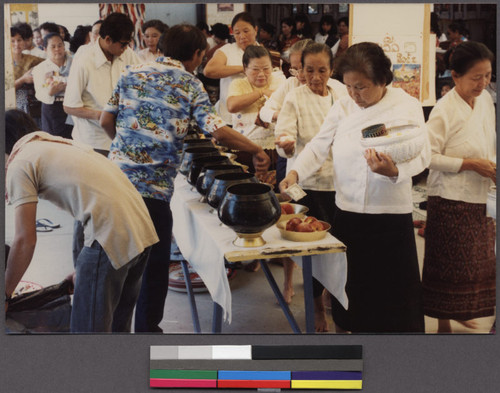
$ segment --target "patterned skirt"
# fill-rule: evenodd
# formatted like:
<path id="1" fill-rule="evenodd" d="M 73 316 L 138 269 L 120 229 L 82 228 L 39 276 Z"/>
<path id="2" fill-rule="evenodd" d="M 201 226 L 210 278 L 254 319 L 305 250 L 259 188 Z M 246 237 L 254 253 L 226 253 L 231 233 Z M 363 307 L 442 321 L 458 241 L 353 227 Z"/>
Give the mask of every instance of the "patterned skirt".
<path id="1" fill-rule="evenodd" d="M 445 319 L 468 320 L 493 315 L 495 311 L 496 282 L 495 233 L 495 222 L 486 216 L 486 204 L 474 204 L 450 200 L 435 196 L 428 198 L 428 214 L 425 235 L 425 253 L 423 271 L 423 285 L 424 311 L 426 315 L 436 318 Z"/>

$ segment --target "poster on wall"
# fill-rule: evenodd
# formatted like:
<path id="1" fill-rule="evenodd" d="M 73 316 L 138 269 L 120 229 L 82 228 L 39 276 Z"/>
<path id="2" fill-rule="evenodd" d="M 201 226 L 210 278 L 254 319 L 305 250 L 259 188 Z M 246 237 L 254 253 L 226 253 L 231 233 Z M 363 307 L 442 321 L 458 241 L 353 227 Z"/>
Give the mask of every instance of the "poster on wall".
<path id="1" fill-rule="evenodd" d="M 39 26 L 38 9 L 38 4 L 10 4 L 10 10 L 11 22 L 13 25 L 17 23 L 26 23 L 30 24 L 33 28 Z"/>
<path id="2" fill-rule="evenodd" d="M 206 3 L 206 23 L 211 26 L 216 23 L 222 23 L 227 24 L 229 27 L 233 18 L 237 14 L 246 10 L 246 5 L 241 3 Z"/>
<path id="3" fill-rule="evenodd" d="M 434 83 L 429 83 L 435 79 L 435 54 L 430 46 L 432 39 L 430 32 L 430 6 L 426 4 L 372 4 L 368 5 L 360 4 L 352 4 L 350 15 L 351 20 L 350 39 L 350 45 L 365 41 L 374 42 L 381 46 L 391 61 L 394 78 L 391 86 L 401 88 L 414 97 L 420 100 L 423 105 L 434 105 L 435 101 Z M 378 20 L 375 25 L 372 20 Z"/>

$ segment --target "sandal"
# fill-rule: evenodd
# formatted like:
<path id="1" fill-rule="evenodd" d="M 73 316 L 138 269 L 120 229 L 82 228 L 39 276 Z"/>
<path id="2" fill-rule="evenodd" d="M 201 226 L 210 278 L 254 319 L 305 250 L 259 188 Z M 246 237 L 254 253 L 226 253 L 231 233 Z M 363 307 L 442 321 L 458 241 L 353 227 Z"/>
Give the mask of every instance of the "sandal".
<path id="1" fill-rule="evenodd" d="M 52 230 L 53 229 L 49 227 L 38 222 L 36 224 L 36 231 L 39 232 L 51 232 Z"/>
<path id="2" fill-rule="evenodd" d="M 59 228 L 60 226 L 60 224 L 55 224 L 51 221 L 49 219 L 43 218 L 36 221 L 37 222 L 37 226 L 39 225 L 42 227 L 47 227 L 52 229 Z"/>

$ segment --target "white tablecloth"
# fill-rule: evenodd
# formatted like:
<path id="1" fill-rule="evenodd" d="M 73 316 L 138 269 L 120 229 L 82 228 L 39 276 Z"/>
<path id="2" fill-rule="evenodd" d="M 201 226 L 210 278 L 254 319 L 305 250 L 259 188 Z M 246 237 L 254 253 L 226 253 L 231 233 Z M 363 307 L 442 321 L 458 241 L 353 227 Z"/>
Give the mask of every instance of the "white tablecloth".
<path id="1" fill-rule="evenodd" d="M 211 213 L 209 204 L 199 202 L 200 196 L 186 181 L 184 176 L 179 174 L 175 180 L 174 193 L 170 204 L 173 215 L 173 232 L 178 246 L 185 259 L 189 262 L 203 281 L 213 300 L 221 306 L 223 310 L 224 319 L 231 323 L 231 293 L 224 264 L 224 255 L 229 252 L 245 250 L 240 247 L 234 246 L 232 242 L 236 237 L 235 232 L 222 224 L 216 214 Z M 347 308 L 347 297 L 344 290 L 347 274 L 346 254 L 342 252 L 329 254 L 313 255 L 312 260 L 313 275 Z M 282 247 L 290 248 L 304 243 L 292 242 L 282 239 L 278 229 L 274 225 L 264 232 L 263 237 L 266 242 L 264 246 L 257 248 L 263 251 L 267 249 L 274 249 Z M 329 244 L 339 241 L 329 234 L 325 239 L 310 244 L 318 245 Z M 294 257 L 295 262 L 301 265 L 302 257 Z"/>

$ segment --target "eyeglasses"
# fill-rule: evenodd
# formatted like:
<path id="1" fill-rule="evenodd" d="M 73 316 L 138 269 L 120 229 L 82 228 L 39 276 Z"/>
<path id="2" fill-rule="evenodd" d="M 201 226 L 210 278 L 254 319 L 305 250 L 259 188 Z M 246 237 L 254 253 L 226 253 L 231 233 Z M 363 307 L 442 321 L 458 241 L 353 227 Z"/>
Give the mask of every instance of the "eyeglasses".
<path id="1" fill-rule="evenodd" d="M 268 67 L 264 68 L 248 68 L 249 71 L 253 73 L 258 74 L 262 72 L 266 73 L 270 73 L 272 72 L 272 68 Z"/>
<path id="2" fill-rule="evenodd" d="M 299 76 L 298 75 L 302 70 L 303 69 L 298 70 L 300 69 L 290 68 L 289 71 L 290 75 L 295 77 Z"/>

